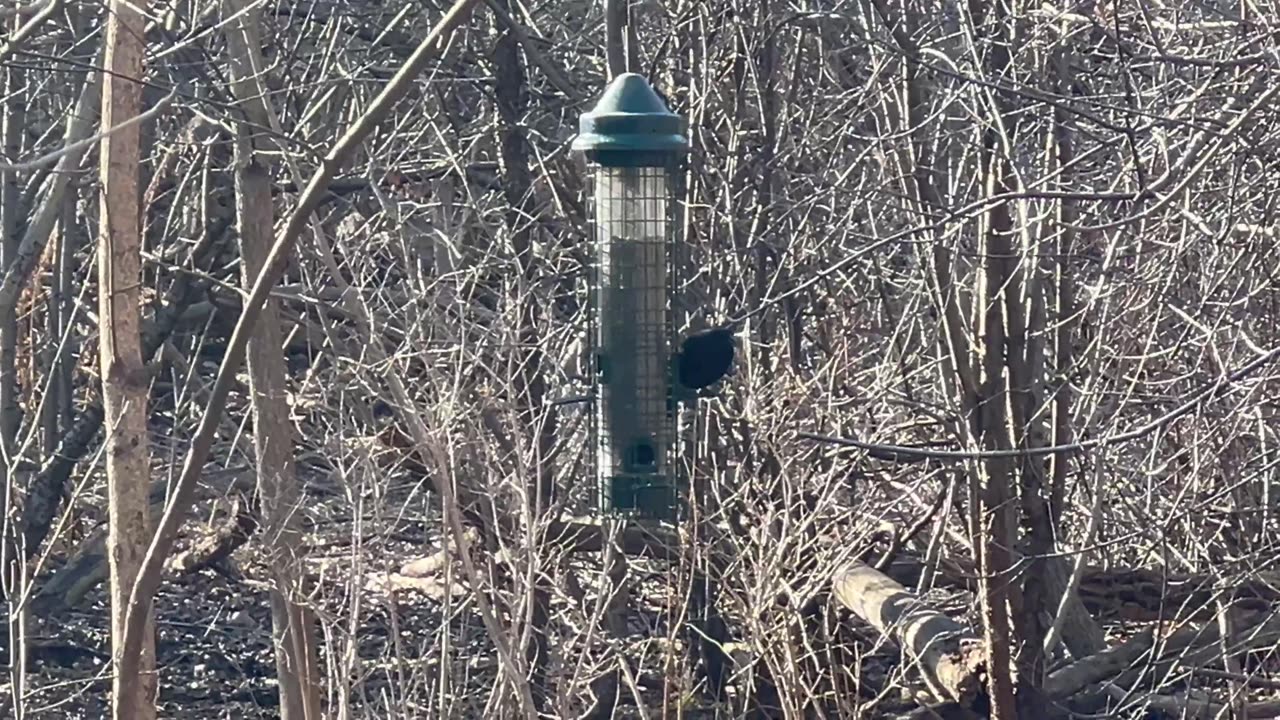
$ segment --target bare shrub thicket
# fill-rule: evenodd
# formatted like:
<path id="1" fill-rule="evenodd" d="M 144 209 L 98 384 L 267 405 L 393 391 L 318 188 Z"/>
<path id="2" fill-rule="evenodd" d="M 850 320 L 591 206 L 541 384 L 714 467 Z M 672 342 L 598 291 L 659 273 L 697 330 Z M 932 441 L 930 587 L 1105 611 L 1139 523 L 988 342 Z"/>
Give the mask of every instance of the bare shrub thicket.
<path id="1" fill-rule="evenodd" d="M 275 717 L 280 703 L 271 617 L 314 617 L 320 703 L 332 717 L 891 717 L 928 705 L 1026 716 L 1028 702 L 1101 717 L 1275 715 L 1277 444 L 1275 357 L 1280 354 L 1275 207 L 1279 187 L 1277 6 L 1263 2 L 944 2 L 852 0 L 631 3 L 634 63 L 690 122 L 692 149 L 682 185 L 685 329 L 745 316 L 746 339 L 729 381 L 694 410 L 693 518 L 677 527 L 617 526 L 594 519 L 584 347 L 589 262 L 584 168 L 567 144 L 607 80 L 603 4 L 493 0 L 479 4 L 327 187 L 273 293 L 287 379 L 253 401 L 286 400 L 300 498 L 285 512 L 286 486 L 256 489 L 262 410 L 251 412 L 250 372 L 239 375 L 155 604 L 161 717 Z M 98 369 L 96 153 L 73 144 L 96 133 L 104 18 L 98 5 L 50 0 L 4 12 L 4 181 L 0 186 L 0 438 L 7 477 L 3 575 L 8 614 L 6 717 L 99 717 L 110 705 L 102 381 Z M 144 108 L 161 108 L 142 125 L 143 359 L 150 372 L 151 498 L 157 519 L 205 408 L 252 278 L 242 276 L 237 161 L 266 171 L 278 232 L 322 160 L 449 8 L 441 4 L 324 2 L 156 4 L 149 10 Z M 950 696 L 897 632 L 851 610 L 832 580 L 863 566 L 975 633 L 978 695 Z M 1109 646 L 1125 660 L 1076 686 L 1058 671 Z"/>

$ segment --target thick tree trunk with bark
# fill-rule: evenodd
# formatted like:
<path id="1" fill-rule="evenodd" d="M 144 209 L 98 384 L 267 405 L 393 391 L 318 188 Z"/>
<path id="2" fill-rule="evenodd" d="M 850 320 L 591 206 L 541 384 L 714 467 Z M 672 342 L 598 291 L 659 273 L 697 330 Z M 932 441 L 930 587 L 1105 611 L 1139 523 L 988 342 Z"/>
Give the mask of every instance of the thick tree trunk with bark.
<path id="1" fill-rule="evenodd" d="M 18 318 L 15 312 L 0 314 L 0 439 L 4 444 L 3 458 L 10 458 L 22 419 L 17 372 Z M 22 134 L 28 122 L 26 104 L 29 100 L 24 90 L 24 72 L 21 64 L 6 64 L 4 70 L 6 99 L 3 122 L 0 126 L 0 135 L 6 158 L 20 157 L 22 150 Z M 14 172 L 6 172 L 0 182 L 0 230 L 3 234 L 0 265 L 7 272 L 14 265 L 20 241 L 19 230 L 23 222 L 22 193 L 23 178 Z M 6 20 L 10 32 L 17 30 L 22 21 L 16 16 Z"/>
<path id="2" fill-rule="evenodd" d="M 301 584 L 300 494 L 293 459 L 293 430 L 286 401 L 285 370 L 276 300 L 269 299 L 263 309 L 263 316 L 248 347 L 247 356 L 254 420 L 254 439 L 258 477 L 258 494 L 265 540 L 275 581 L 270 594 L 277 670 L 281 689 L 281 717 L 285 720 L 318 720 L 320 716 L 317 662 L 313 614 L 303 603 L 306 593 Z M 250 287 L 264 261 L 272 236 L 271 196 L 265 169 L 251 155 L 237 154 L 237 204 L 239 208 L 245 287 Z M 238 141 L 247 145 L 244 135 Z"/>
<path id="3" fill-rule="evenodd" d="M 152 533 L 148 506 L 150 463 L 147 429 L 147 397 L 150 386 L 140 347 L 141 266 L 139 170 L 139 126 L 134 124 L 117 130 L 102 141 L 100 157 L 101 188 L 98 254 L 100 333 L 99 347 L 105 417 L 107 431 L 105 461 L 108 477 L 109 540 L 114 678 L 112 704 L 113 716 L 119 720 L 148 720 L 156 716 L 155 700 L 157 687 L 154 654 L 154 631 L 150 611 L 144 620 L 138 662 L 124 670 L 126 615 L 133 587 Z M 112 1 L 108 12 L 102 114 L 104 127 L 113 127 L 140 114 L 145 5 Z"/>
<path id="4" fill-rule="evenodd" d="M 20 602 L 26 591 L 28 578 L 20 547 L 20 516 L 15 506 L 30 472 L 17 467 L 17 436 L 22 420 L 16 364 L 19 326 L 17 312 L 0 313 L 0 455 L 0 473 L 5 477 L 3 535 L 0 539 L 0 582 L 8 602 L 8 630 L 10 659 L 9 676 L 15 720 L 25 717 L 26 667 L 26 611 Z M 20 64 L 7 64 L 3 71 L 6 98 L 1 134 L 6 158 L 18 157 L 22 150 L 22 131 L 28 121 L 25 103 L 30 102 L 23 86 L 25 74 Z M 3 173 L 0 186 L 0 266 L 7 270 L 13 266 L 22 211 L 21 177 L 15 172 Z M 19 29 L 22 21 L 17 15 L 5 21 L 10 35 Z"/>
<path id="5" fill-rule="evenodd" d="M 277 299 L 269 298 L 263 305 L 261 317 L 246 348 L 254 422 L 254 444 L 257 457 L 258 491 L 264 539 L 271 562 L 274 584 L 270 594 L 276 667 L 281 690 L 281 717 L 285 720 L 320 720 L 320 698 L 314 614 L 303 602 L 307 594 L 303 585 L 299 505 L 301 498 L 293 457 L 295 446 L 293 429 L 286 397 L 286 372 Z M 261 57 L 257 9 L 229 0 L 228 15 L 237 17 L 228 30 L 233 91 L 250 123 L 237 125 L 235 153 L 236 203 L 242 260 L 242 281 L 247 292 L 263 269 L 273 240 L 274 220 L 270 179 L 255 137 L 256 129 L 271 127 L 270 115 L 264 103 L 265 87 L 256 81 L 263 71 L 255 60 Z"/>

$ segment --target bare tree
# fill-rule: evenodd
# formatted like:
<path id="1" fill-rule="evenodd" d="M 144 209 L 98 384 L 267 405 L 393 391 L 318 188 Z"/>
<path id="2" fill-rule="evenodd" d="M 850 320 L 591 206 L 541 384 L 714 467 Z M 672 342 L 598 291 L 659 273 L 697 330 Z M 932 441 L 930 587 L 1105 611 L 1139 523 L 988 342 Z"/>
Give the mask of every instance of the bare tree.
<path id="1" fill-rule="evenodd" d="M 285 720 L 319 720 L 321 714 L 314 613 L 307 607 L 307 593 L 303 577 L 300 529 L 301 498 L 293 458 L 295 453 L 294 430 L 290 421 L 278 302 L 268 298 L 247 349 L 258 483 L 258 497 L 263 517 L 261 530 L 275 578 L 270 600 L 277 675 L 281 690 L 281 717 Z M 233 92 L 247 121 L 235 125 L 236 212 L 241 243 L 242 281 L 247 292 L 263 270 L 273 237 L 274 221 L 268 165 L 262 153 L 269 145 L 257 129 L 273 127 L 262 87 L 257 80 L 262 74 L 258 9 L 232 0 L 228 5 L 228 41 Z"/>
<path id="2" fill-rule="evenodd" d="M 144 720 L 155 717 L 157 684 L 152 612 L 147 606 L 129 629 L 131 592 L 142 567 L 145 549 L 152 540 L 149 505 L 150 461 L 147 407 L 150 381 L 140 347 L 141 270 L 140 167 L 139 127 L 134 124 L 103 139 L 99 161 L 101 182 L 100 219 L 97 242 L 100 332 L 98 341 L 106 428 L 106 455 L 110 532 L 108 544 L 111 578 L 113 683 L 112 712 L 117 719 Z M 143 8 L 130 3 L 112 3 L 107 22 L 101 118 L 108 129 L 141 113 L 145 17 Z M 126 641 L 131 630 L 137 638 L 134 661 L 126 664 Z"/>
<path id="3" fill-rule="evenodd" d="M 20 601 L 27 591 L 27 572 L 21 560 L 20 526 L 18 522 L 17 501 L 26 473 L 19 470 L 17 461 L 21 408 L 18 402 L 17 351 L 18 318 L 14 312 L 0 315 L 0 471 L 5 476 L 3 534 L 0 538 L 0 579 L 9 607 L 9 626 L 10 682 L 15 718 L 25 718 L 25 704 L 22 699 L 26 688 L 26 613 Z M 25 99 L 25 73 L 19 67 L 6 67 L 3 71 L 6 100 L 0 125 L 0 140 L 7 157 L 15 157 L 23 150 L 22 128 L 26 120 Z M 13 266 L 19 239 L 19 223 L 21 212 L 21 179 L 16 172 L 5 172 L 0 180 L 0 267 L 6 270 Z M 7 30 L 11 33 L 19 29 L 21 20 L 15 17 L 4 20 Z"/>

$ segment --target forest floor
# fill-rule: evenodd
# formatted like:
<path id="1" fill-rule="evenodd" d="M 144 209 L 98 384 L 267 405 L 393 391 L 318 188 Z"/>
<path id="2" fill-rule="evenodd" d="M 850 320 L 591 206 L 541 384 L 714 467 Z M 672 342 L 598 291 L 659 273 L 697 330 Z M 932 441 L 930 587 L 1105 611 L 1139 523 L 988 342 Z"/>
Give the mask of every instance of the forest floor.
<path id="1" fill-rule="evenodd" d="M 433 701 L 430 688 L 421 687 L 436 657 L 445 615 L 441 599 L 422 592 L 397 592 L 394 604 L 375 587 L 355 587 L 350 578 L 394 571 L 410 558 L 430 553 L 426 521 L 402 516 L 365 523 L 359 532 L 345 494 L 323 481 L 309 487 L 306 537 L 311 574 L 318 578 L 316 607 L 324 630 L 320 639 L 322 676 L 345 671 L 354 679 L 348 701 L 358 717 L 389 717 L 385 708 L 397 708 L 398 717 L 435 717 L 436 713 L 414 710 L 415 700 Z M 267 571 L 257 536 L 234 552 L 230 561 L 179 577 L 167 576 L 156 601 L 156 642 L 160 717 L 188 720 L 223 718 L 273 718 L 279 715 Z M 74 606 L 33 615 L 29 627 L 28 718 L 101 718 L 109 716 L 110 646 L 107 585 L 103 582 Z M 487 661 L 487 641 L 475 613 L 454 611 L 450 623 L 453 654 L 476 680 L 490 679 L 497 666 Z M 0 684 L 0 718 L 13 717 L 10 687 L 5 676 Z M 215 490 L 213 504 L 202 498 L 203 514 L 188 524 L 195 528 L 207 525 L 219 500 Z M 102 521 L 96 502 L 86 502 L 90 523 Z M 55 571 L 64 561 L 59 552 L 47 562 Z M 411 698 L 404 689 L 408 676 L 417 678 Z M 468 717 L 471 710 L 459 705 L 453 717 Z M 358 621 L 353 623 L 348 608 L 358 608 Z M 359 542 L 359 552 L 352 552 L 353 538 Z M 338 698 L 326 697 L 325 703 L 331 707 Z M 459 693 L 459 703 L 470 694 Z"/>
<path id="2" fill-rule="evenodd" d="M 413 559 L 434 557 L 440 548 L 437 512 L 420 476 L 400 472 L 366 473 L 377 482 L 347 484 L 303 463 L 308 478 L 305 527 L 309 575 L 316 580 L 315 606 L 322 628 L 320 670 L 322 677 L 348 677 L 349 697 L 323 697 L 328 708 L 348 703 L 354 718 L 484 718 L 492 713 L 480 704 L 492 690 L 499 666 L 467 590 L 459 588 L 448 598 L 440 578 L 408 581 L 399 575 Z M 187 720 L 279 717 L 279 702 L 272 646 L 268 575 L 257 536 L 234 552 L 230 562 L 179 577 L 167 576 L 156 601 L 156 640 L 160 717 Z M 104 582 L 72 607 L 31 614 L 26 703 L 28 718 L 91 719 L 109 717 L 110 647 L 107 586 Z M 635 650 L 633 669 L 651 711 L 662 706 L 663 681 L 645 667 L 654 665 L 653 642 L 668 634 L 654 598 L 633 597 L 631 633 L 624 641 Z M 896 650 L 867 635 L 858 639 L 862 678 L 889 682 L 898 660 Z M 202 486 L 199 508 L 185 530 L 198 532 L 222 521 L 230 504 L 225 488 Z M 686 719 L 739 716 L 695 693 L 681 697 Z M 106 521 L 101 498 L 83 497 L 76 506 L 89 526 Z M 8 676 L 0 677 L 0 718 L 14 717 Z M 57 547 L 46 565 L 54 573 L 65 561 L 65 548 Z M 594 555 L 573 573 L 590 585 Z M 651 578 L 663 575 L 662 567 L 643 569 L 639 563 L 632 570 Z M 614 717 L 640 716 L 633 707 L 620 707 Z M 572 617 L 558 594 L 555 612 Z M 389 594 L 386 581 L 395 575 L 398 589 Z M 0 655 L 7 655 L 7 639 L 0 636 Z M 448 656 L 449 672 L 441 672 L 440 658 Z M 596 605 L 588 586 L 586 605 Z M 622 692 L 624 704 L 631 705 L 629 692 Z M 905 697 L 893 706 L 910 707 Z M 656 585 L 651 595 L 665 594 Z M 962 614 L 965 602 L 953 605 Z"/>
<path id="3" fill-rule="evenodd" d="M 230 577 L 210 568 L 164 583 L 157 601 L 156 646 L 160 685 L 159 716 L 187 720 L 279 717 L 278 692 L 272 647 L 270 602 L 266 584 L 246 562 L 245 577 Z M 413 698 L 401 697 L 397 688 L 405 667 L 422 668 L 439 636 L 444 611 L 439 601 L 419 593 L 398 593 L 393 621 L 390 604 L 379 593 L 363 591 L 359 627 L 352 629 L 346 617 L 327 624 L 328 641 L 346 649 L 345 637 L 358 637 L 353 653 L 332 653 L 322 637 L 322 667 L 347 660 L 359 682 L 352 683 L 351 707 L 369 709 L 368 717 L 387 717 L 382 709 L 399 706 L 402 717 L 429 717 L 432 712 L 413 713 Z M 31 718 L 101 718 L 109 715 L 109 621 L 106 585 L 94 589 L 78 607 L 33 619 L 30 634 L 33 650 L 30 655 L 31 686 L 27 702 Z M 464 617 L 451 635 L 463 654 L 468 643 L 485 656 L 483 631 Z M 7 686 L 0 689 L 0 717 L 11 717 Z M 319 607 L 333 606 L 345 588 L 331 587 Z M 475 642 L 458 642 L 459 635 Z"/>

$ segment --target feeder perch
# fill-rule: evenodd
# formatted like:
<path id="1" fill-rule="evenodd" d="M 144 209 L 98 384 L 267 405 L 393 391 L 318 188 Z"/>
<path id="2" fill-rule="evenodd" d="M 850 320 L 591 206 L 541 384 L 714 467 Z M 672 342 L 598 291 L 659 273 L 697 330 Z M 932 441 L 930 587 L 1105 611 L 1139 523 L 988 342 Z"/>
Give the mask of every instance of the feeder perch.
<path id="1" fill-rule="evenodd" d="M 672 308 L 676 270 L 673 251 L 675 191 L 681 159 L 688 147 L 685 119 L 671 113 L 643 76 L 629 72 L 614 78 L 593 110 L 580 117 L 580 132 L 572 147 L 586 155 L 592 188 L 593 269 L 591 282 L 592 338 L 596 368 L 596 407 L 593 416 L 596 473 L 603 513 L 671 520 L 679 499 L 678 440 L 671 365 L 674 347 Z"/>

